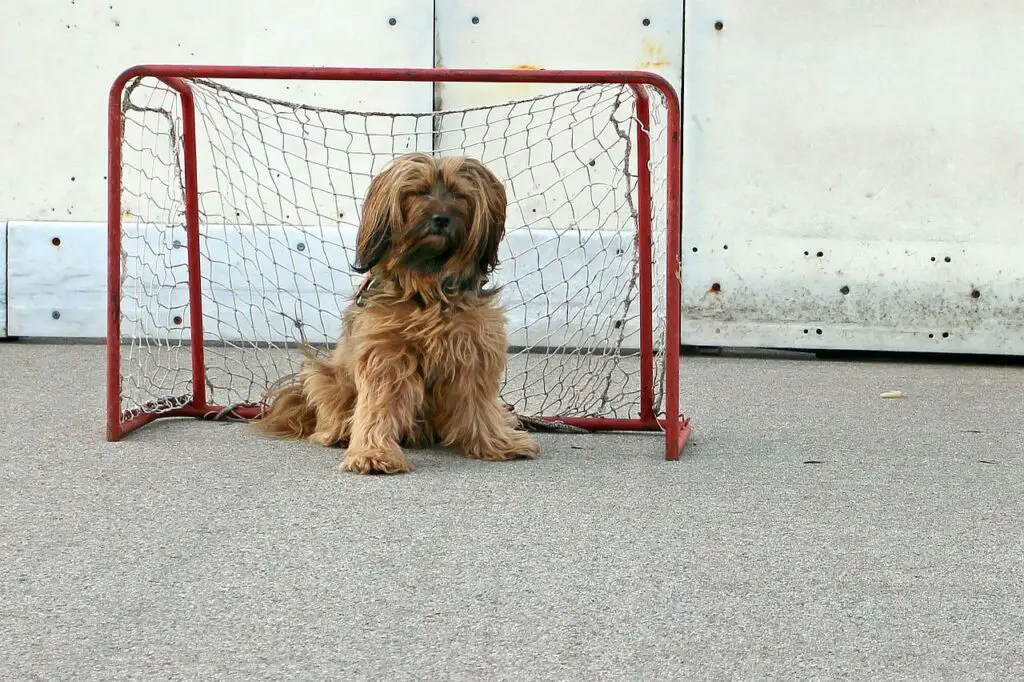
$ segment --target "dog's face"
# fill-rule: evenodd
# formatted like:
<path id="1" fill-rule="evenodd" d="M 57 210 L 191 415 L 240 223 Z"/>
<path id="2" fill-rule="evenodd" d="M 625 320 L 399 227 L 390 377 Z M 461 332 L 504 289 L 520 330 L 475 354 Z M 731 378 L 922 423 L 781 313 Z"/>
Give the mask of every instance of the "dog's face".
<path id="1" fill-rule="evenodd" d="M 500 180 L 479 161 L 466 157 L 436 158 L 420 152 L 398 158 L 372 180 L 365 202 L 357 240 L 355 270 L 361 273 L 373 271 L 382 275 L 400 275 L 404 272 L 433 279 L 456 279 L 469 281 L 487 276 L 497 265 L 499 246 L 505 231 L 506 193 Z"/>

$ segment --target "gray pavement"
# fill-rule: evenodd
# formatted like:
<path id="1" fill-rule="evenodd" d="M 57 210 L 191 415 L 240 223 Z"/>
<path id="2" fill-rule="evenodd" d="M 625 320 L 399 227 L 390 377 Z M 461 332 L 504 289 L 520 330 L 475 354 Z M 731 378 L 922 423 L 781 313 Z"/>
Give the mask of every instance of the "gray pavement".
<path id="1" fill-rule="evenodd" d="M 684 461 L 664 463 L 659 438 L 648 435 L 541 436 L 543 456 L 534 462 L 477 463 L 442 452 L 413 452 L 414 474 L 393 478 L 366 478 L 337 472 L 338 452 L 263 440 L 242 425 L 175 421 L 152 425 L 115 445 L 102 441 L 104 351 L 99 346 L 0 344 L 0 678 L 5 679 L 722 679 L 1021 679 L 1024 671 L 1024 368 L 700 357 L 683 359 L 684 402 L 696 429 Z M 903 399 L 883 400 L 880 391 L 903 389 Z"/>

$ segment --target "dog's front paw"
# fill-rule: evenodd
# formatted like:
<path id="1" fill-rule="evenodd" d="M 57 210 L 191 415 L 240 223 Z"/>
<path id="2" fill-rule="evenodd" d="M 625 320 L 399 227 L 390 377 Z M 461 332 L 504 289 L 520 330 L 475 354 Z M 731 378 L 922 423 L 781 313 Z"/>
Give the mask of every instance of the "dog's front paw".
<path id="1" fill-rule="evenodd" d="M 512 431 L 506 437 L 496 442 L 487 444 L 481 444 L 471 447 L 463 447 L 463 453 L 466 457 L 488 461 L 503 461 L 519 459 L 536 459 L 540 451 L 539 444 L 530 436 L 524 432 Z"/>
<path id="2" fill-rule="evenodd" d="M 412 471 L 412 467 L 400 450 L 364 450 L 354 451 L 350 448 L 340 466 L 342 470 L 363 474 L 393 474 L 406 473 Z"/>

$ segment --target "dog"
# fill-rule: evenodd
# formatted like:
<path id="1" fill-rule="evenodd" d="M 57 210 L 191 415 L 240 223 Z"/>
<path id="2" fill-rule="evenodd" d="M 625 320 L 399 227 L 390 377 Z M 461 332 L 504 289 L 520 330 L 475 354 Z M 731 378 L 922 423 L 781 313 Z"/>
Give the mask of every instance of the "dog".
<path id="1" fill-rule="evenodd" d="M 488 279 L 499 263 L 499 245 L 504 237 L 507 197 L 503 182 L 481 162 L 471 157 L 435 157 L 421 152 L 400 156 L 370 181 L 356 239 L 353 270 L 365 278 L 343 314 L 341 335 L 328 359 L 308 355 L 292 383 L 271 393 L 256 426 L 271 437 L 306 439 L 322 446 L 347 448 L 340 468 L 362 474 L 397 474 L 413 470 L 402 447 L 455 446 L 464 457 L 493 461 L 536 458 L 540 447 L 498 398 L 507 351 L 506 321 L 496 288 L 487 288 Z"/>

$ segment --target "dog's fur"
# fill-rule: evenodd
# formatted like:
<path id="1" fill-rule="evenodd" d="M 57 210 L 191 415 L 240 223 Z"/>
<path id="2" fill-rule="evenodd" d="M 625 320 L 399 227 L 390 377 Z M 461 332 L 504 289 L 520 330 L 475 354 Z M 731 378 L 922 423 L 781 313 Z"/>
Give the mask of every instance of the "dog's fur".
<path id="1" fill-rule="evenodd" d="M 412 470 L 400 447 L 457 446 L 464 456 L 490 461 L 537 457 L 540 448 L 528 434 L 516 429 L 517 421 L 499 402 L 499 387 L 506 360 L 505 318 L 495 291 L 484 286 L 498 262 L 498 250 L 505 231 L 506 193 L 501 181 L 479 161 L 464 157 L 440 159 L 416 152 L 399 158 L 370 182 L 357 239 L 354 269 L 367 278 L 344 314 L 341 337 L 329 359 L 307 358 L 295 382 L 270 396 L 270 408 L 255 423 L 265 434 L 285 438 L 302 438 L 326 446 L 348 446 L 341 468 L 360 473 L 398 473 Z"/>

